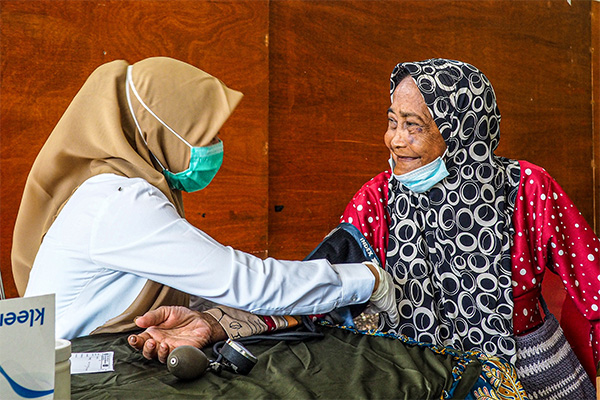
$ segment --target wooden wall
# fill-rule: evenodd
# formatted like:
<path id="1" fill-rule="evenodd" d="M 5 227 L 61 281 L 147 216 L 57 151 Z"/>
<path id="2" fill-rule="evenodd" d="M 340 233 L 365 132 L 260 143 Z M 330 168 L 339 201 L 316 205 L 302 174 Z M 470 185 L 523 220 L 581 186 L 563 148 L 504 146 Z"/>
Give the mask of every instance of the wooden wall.
<path id="1" fill-rule="evenodd" d="M 69 103 L 91 72 L 100 64 L 117 59 L 124 59 L 132 63 L 150 56 L 169 56 L 193 64 L 218 77 L 231 87 L 244 92 L 245 98 L 220 133 L 227 153 L 222 169 L 209 188 L 199 193 L 185 196 L 184 202 L 188 219 L 220 241 L 263 257 L 267 255 L 268 226 L 267 222 L 268 188 L 268 43 L 269 5 L 268 1 L 113 1 L 26 1 L 2 1 L 1 19 L 2 28 L 1 177 L 2 224 L 0 237 L 2 277 L 10 276 L 10 253 L 12 230 L 28 170 L 40 148 Z M 5 282 L 8 295 L 16 295 L 11 282 Z"/>
<path id="2" fill-rule="evenodd" d="M 564 187 L 591 225 L 600 215 L 593 205 L 600 198 L 593 180 L 593 140 L 591 2 L 583 0 L 523 1 L 385 1 L 183 0 L 27 1 L 1 0 L 0 201 L 0 266 L 9 298 L 16 295 L 10 276 L 10 251 L 13 227 L 27 173 L 36 155 L 69 102 L 91 72 L 102 63 L 117 59 L 136 60 L 157 55 L 174 57 L 196 65 L 245 93 L 245 98 L 221 132 L 226 149 L 224 165 L 213 184 L 200 193 L 185 196 L 187 219 L 222 242 L 263 257 L 303 258 L 337 222 L 346 203 L 362 183 L 386 167 L 387 156 L 383 141 L 388 103 L 389 74 L 396 62 L 437 57 L 460 59 L 477 65 L 493 82 L 503 117 L 499 154 L 530 161 L 545 167 Z"/>
<path id="3" fill-rule="evenodd" d="M 386 111 L 389 105 L 389 74 L 397 62 L 439 57 L 463 60 L 480 68 L 494 85 L 502 115 L 500 146 L 497 153 L 511 158 L 524 159 L 545 167 L 564 187 L 589 222 L 593 223 L 592 130 L 591 107 L 590 2 L 542 1 L 397 1 L 309 2 L 276 2 L 271 3 L 270 52 L 270 105 L 269 124 L 270 146 L 270 202 L 284 207 L 280 213 L 270 207 L 269 224 L 270 254 L 288 257 L 301 257 L 314 247 L 322 235 L 337 224 L 337 218 L 352 195 L 365 181 L 386 167 L 388 155 L 383 143 L 383 135 L 387 125 Z"/>
<path id="4" fill-rule="evenodd" d="M 592 108 L 593 130 L 592 138 L 594 159 L 593 160 L 594 182 L 594 226 L 596 234 L 600 235 L 600 1 L 594 1 L 592 4 L 592 10 L 591 14 L 592 18 L 591 52 L 592 56 Z"/>

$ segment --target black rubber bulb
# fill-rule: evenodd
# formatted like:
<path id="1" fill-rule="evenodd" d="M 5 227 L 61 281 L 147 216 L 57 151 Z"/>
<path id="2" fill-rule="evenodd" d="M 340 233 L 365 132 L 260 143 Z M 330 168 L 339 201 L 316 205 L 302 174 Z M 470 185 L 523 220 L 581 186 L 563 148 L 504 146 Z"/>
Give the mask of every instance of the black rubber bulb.
<path id="1" fill-rule="evenodd" d="M 196 379 L 204 375 L 210 362 L 201 349 L 188 345 L 178 347 L 169 354 L 167 361 L 167 367 L 170 373 L 182 380 L 191 380 Z"/>

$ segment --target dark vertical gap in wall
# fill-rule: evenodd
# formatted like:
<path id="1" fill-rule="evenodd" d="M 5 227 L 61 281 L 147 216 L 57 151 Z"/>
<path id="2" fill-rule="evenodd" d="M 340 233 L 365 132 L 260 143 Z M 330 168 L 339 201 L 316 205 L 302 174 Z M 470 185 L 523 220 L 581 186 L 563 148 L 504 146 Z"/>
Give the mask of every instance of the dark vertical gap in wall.
<path id="1" fill-rule="evenodd" d="M 591 79 L 592 89 L 592 116 L 593 130 L 592 134 L 593 150 L 593 177 L 594 181 L 593 185 L 594 201 L 593 226 L 596 234 L 600 236 L 600 2 L 593 1 L 591 12 L 591 36 L 592 45 L 590 50 L 592 53 Z"/>
<path id="2" fill-rule="evenodd" d="M 265 258 L 270 256 L 270 241 L 271 209 L 273 206 L 271 199 L 271 171 L 270 173 L 271 165 L 271 136 L 270 134 L 271 118 L 271 48 L 270 44 L 272 39 L 271 22 L 272 12 L 271 14 L 272 0 L 268 0 L 267 23 L 267 35 L 265 39 L 265 44 L 267 47 L 267 70 L 268 68 L 267 77 L 268 75 L 267 84 L 267 104 L 268 108 L 267 113 L 267 162 L 267 170 L 268 174 L 267 183 L 267 205 L 266 238 Z"/>

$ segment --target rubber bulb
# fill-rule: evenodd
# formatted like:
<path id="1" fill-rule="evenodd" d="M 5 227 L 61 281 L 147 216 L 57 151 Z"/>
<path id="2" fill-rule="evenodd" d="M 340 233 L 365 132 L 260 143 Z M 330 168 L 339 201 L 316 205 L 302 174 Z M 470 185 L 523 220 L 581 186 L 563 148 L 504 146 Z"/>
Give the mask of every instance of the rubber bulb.
<path id="1" fill-rule="evenodd" d="M 209 364 L 209 361 L 205 354 L 199 349 L 192 346 L 186 345 L 175 348 L 169 355 L 167 361 L 167 367 L 170 373 L 179 379 L 184 380 L 191 380 L 196 379 L 204 375 Z"/>

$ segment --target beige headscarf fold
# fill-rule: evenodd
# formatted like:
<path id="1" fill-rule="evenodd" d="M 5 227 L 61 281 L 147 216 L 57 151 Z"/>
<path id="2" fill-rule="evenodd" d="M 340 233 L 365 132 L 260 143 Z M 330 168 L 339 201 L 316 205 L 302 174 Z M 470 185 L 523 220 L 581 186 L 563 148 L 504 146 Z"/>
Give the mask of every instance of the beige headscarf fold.
<path id="1" fill-rule="evenodd" d="M 14 230 L 12 253 L 12 266 L 15 282 L 20 295 L 24 294 L 33 263 L 43 238 L 63 206 L 78 187 L 90 177 L 104 173 L 112 173 L 127 177 L 140 177 L 161 190 L 176 207 L 180 215 L 184 216 L 181 192 L 170 189 L 159 167 L 150 155 L 149 149 L 169 171 L 176 173 L 187 169 L 191 152 L 187 145 L 161 125 L 139 102 L 131 90 L 126 88 L 127 62 L 120 60 L 102 65 L 92 73 L 65 112 L 39 153 L 28 176 Z M 209 144 L 242 98 L 242 94 L 226 87 L 220 80 L 186 63 L 166 57 L 154 57 L 134 63 L 132 70 L 132 81 L 143 102 L 164 122 L 193 146 L 203 146 Z M 110 322 L 114 327 L 124 322 L 131 324 L 133 317 L 163 304 L 172 303 L 185 304 L 188 296 L 149 280 L 136 300 L 124 315 Z M 135 126 L 127 101 L 126 90 L 130 91 L 133 109 L 147 142 L 147 147 Z"/>

